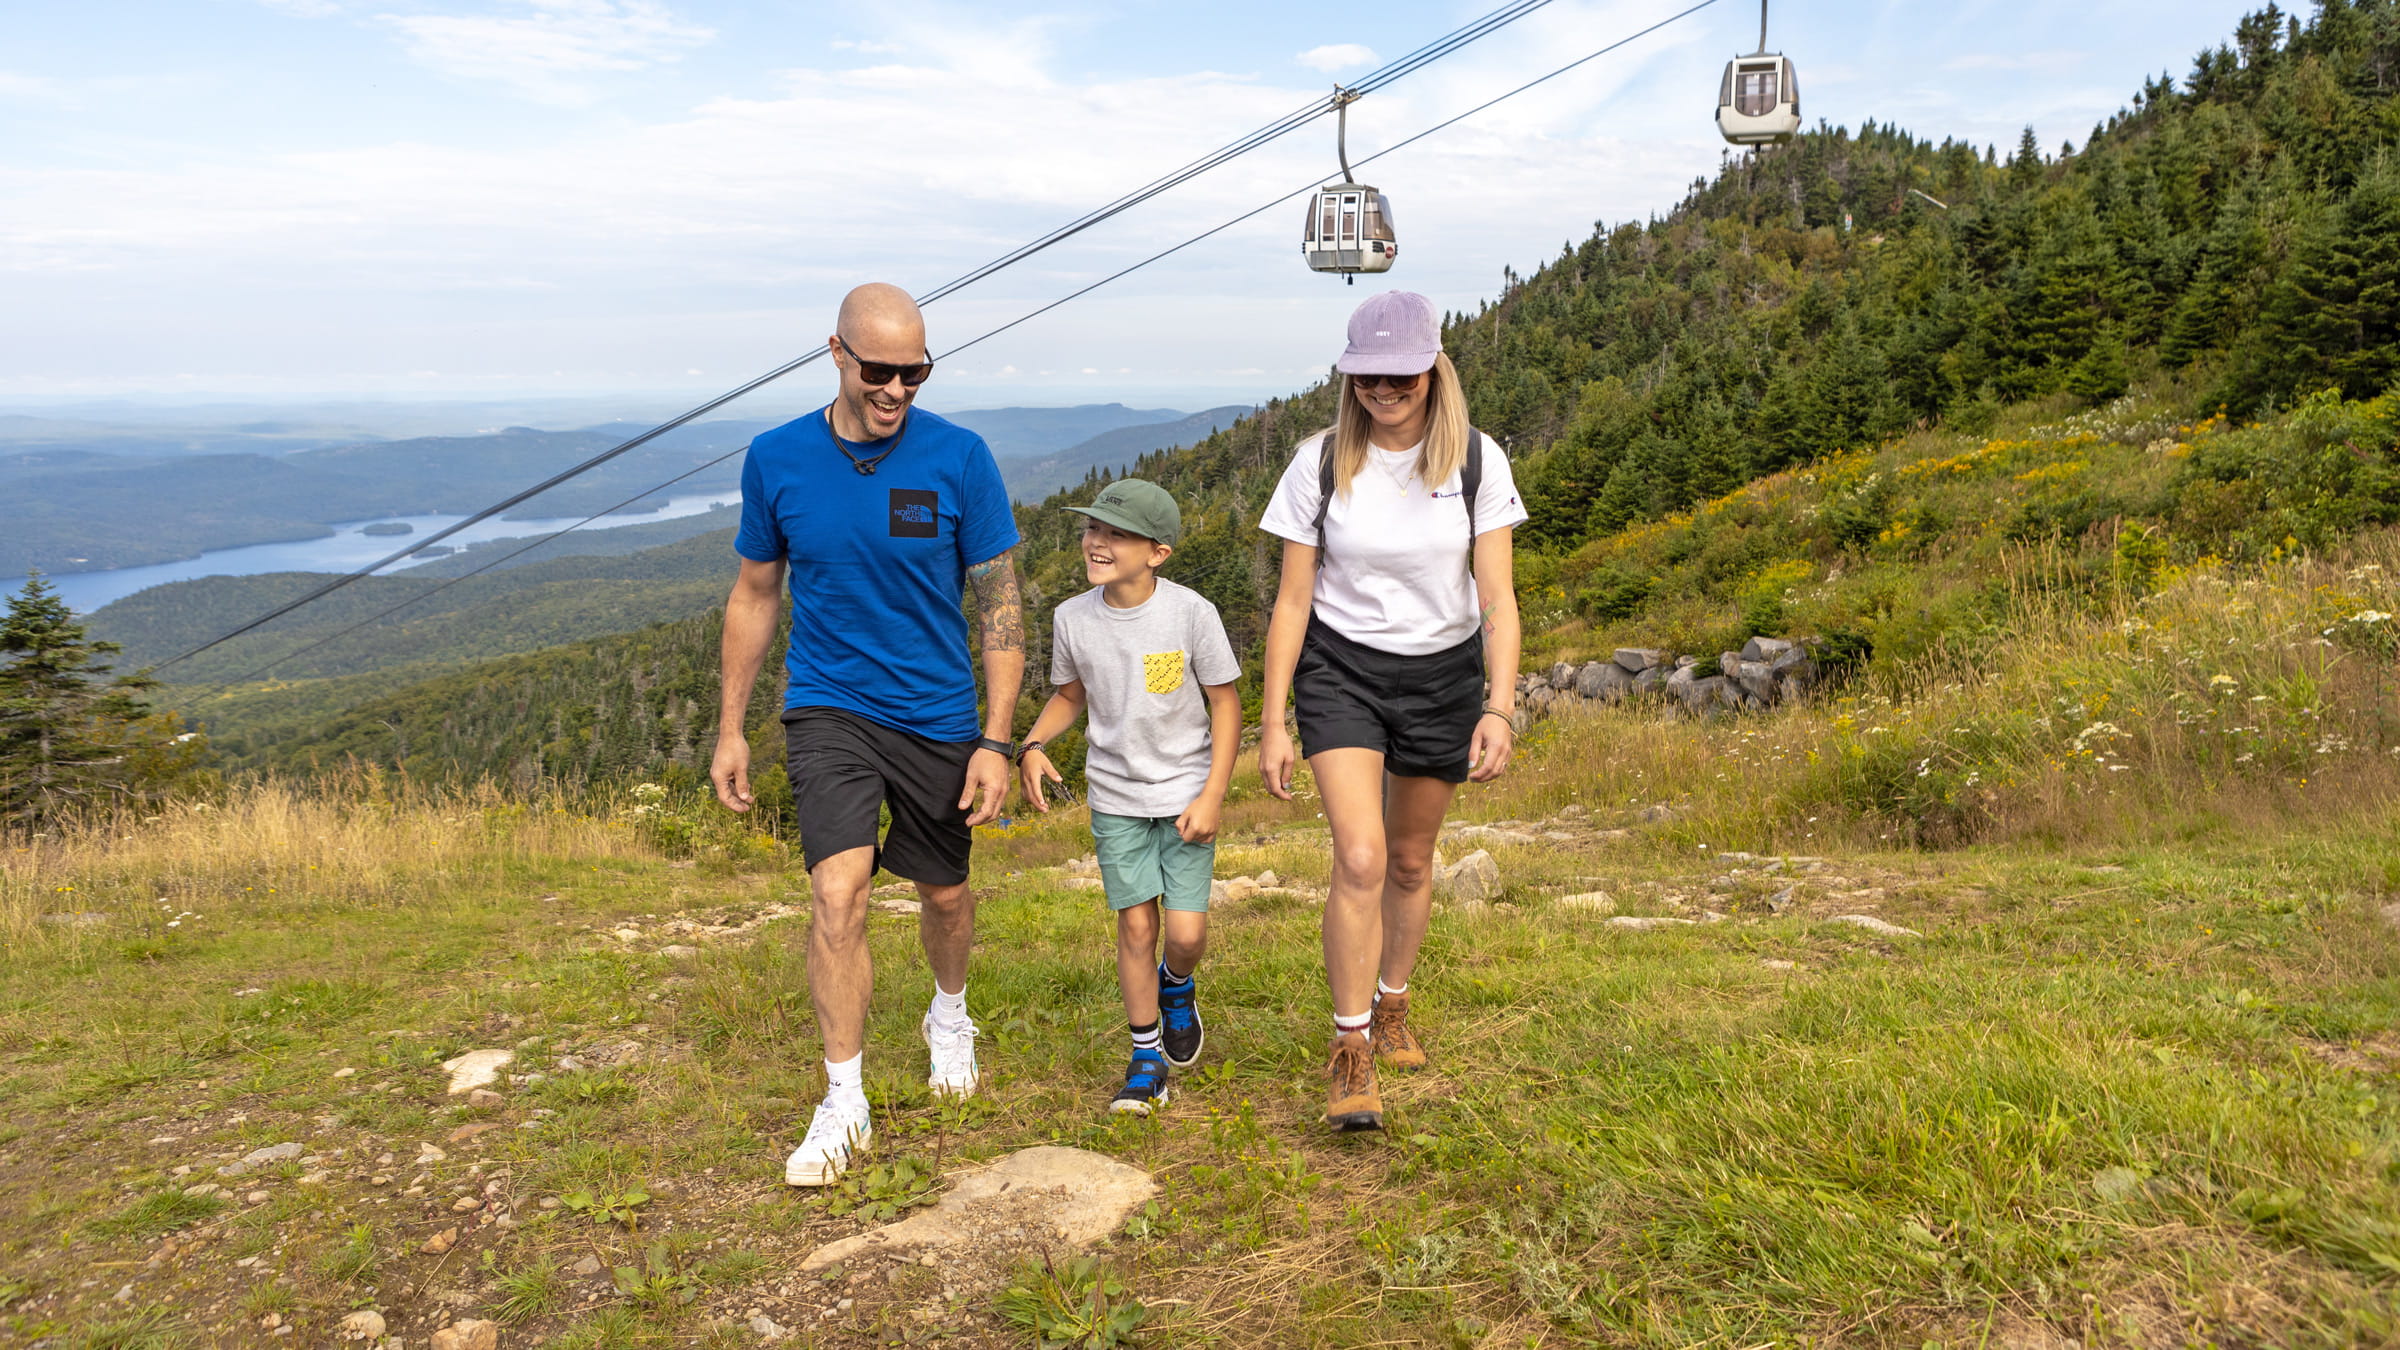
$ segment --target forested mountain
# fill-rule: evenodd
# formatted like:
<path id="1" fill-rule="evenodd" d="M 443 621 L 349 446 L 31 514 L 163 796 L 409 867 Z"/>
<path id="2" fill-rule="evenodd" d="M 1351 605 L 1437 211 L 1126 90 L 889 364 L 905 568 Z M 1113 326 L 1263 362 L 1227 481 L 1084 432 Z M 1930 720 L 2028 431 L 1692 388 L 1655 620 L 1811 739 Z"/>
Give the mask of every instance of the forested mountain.
<path id="1" fill-rule="evenodd" d="M 1820 128 L 1789 145 L 1732 158 L 1664 218 L 1598 231 L 1470 314 L 1451 316 L 1445 342 L 1466 380 L 1476 423 L 1507 444 L 1534 519 L 1520 532 L 1520 592 L 1540 651 L 1643 637 L 1699 644 L 1796 623 L 1840 633 L 1861 667 L 1890 666 L 1982 622 L 1976 596 L 2001 546 L 2052 540 L 2076 585 L 2120 585 L 2207 552 L 2243 557 L 2337 542 L 2346 532 L 2400 516 L 2390 387 L 2400 373 L 2400 0 L 2327 0 L 2306 22 L 2271 6 L 2244 19 L 2227 45 L 2200 54 L 2186 78 L 2154 80 L 2081 145 L 2045 149 L 2027 137 L 2007 156 L 1950 140 L 1938 144 L 1891 127 Z M 1324 385 L 1256 412 L 1186 450 L 1148 455 L 1133 470 L 1174 490 L 1185 504 L 1186 538 L 1167 570 L 1208 594 L 1224 612 L 1238 649 L 1255 655 L 1278 572 L 1278 552 L 1254 525 L 1276 475 L 1299 440 L 1331 418 Z M 1019 511 L 1034 614 L 1082 588 L 1073 502 L 1107 474 Z M 502 696 L 471 674 L 378 702 L 381 718 L 399 726 L 468 699 L 475 708 Z M 656 687 L 703 689 L 713 650 L 648 639 Z M 450 730 L 462 770 L 494 772 L 524 736 L 442 711 L 442 726 L 491 728 L 493 754 L 468 753 Z M 689 714 L 645 704 L 653 763 L 665 763 Z M 527 708 L 580 696 L 553 678 Z"/>

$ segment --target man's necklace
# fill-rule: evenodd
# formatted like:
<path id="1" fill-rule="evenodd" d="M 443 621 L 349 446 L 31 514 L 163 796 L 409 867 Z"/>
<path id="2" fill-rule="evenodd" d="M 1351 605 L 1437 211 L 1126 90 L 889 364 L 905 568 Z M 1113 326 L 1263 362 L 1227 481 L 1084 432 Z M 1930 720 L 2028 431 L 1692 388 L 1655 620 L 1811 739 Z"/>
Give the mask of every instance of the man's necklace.
<path id="1" fill-rule="evenodd" d="M 845 442 L 833 428 L 830 409 L 825 417 L 829 437 L 840 451 L 847 457 L 856 471 L 862 475 L 873 475 L 880 464 L 895 451 L 905 430 L 905 424 L 900 432 L 895 432 L 890 444 L 880 453 L 870 456 L 862 456 Z"/>

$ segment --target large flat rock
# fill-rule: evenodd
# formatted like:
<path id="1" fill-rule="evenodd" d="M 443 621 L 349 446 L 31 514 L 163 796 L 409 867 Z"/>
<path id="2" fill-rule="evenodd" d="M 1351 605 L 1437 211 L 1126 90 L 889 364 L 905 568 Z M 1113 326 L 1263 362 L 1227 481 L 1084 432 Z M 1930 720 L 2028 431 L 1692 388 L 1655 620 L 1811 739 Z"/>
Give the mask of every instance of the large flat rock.
<path id="1" fill-rule="evenodd" d="M 1019 1151 L 991 1167 L 959 1177 L 937 1203 L 882 1228 L 821 1246 L 802 1260 L 801 1270 L 813 1271 L 856 1258 L 907 1251 L 975 1258 L 1006 1252 L 1029 1253 L 1054 1250 L 1063 1245 L 1081 1249 L 1117 1231 L 1135 1209 L 1157 1193 L 1157 1185 L 1145 1171 L 1092 1151 L 1060 1146 L 1039 1146 Z"/>

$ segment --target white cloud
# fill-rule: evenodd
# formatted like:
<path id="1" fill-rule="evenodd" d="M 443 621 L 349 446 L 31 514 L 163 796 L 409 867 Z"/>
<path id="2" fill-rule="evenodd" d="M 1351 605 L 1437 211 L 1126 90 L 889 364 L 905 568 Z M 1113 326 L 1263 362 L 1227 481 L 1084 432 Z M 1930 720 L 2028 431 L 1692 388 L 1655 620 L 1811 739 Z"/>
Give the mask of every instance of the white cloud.
<path id="1" fill-rule="evenodd" d="M 0 69 L 0 98 L 39 102 L 65 102 L 68 92 L 65 86 L 57 80 Z"/>
<path id="2" fill-rule="evenodd" d="M 675 60 L 714 37 L 712 29 L 682 21 L 655 0 L 517 0 L 510 14 L 382 14 L 378 19 L 404 34 L 411 56 L 438 71 L 462 78 L 495 80 L 547 102 L 580 103 L 591 97 L 585 76 L 628 71 Z"/>
<path id="3" fill-rule="evenodd" d="M 337 0 L 258 0 L 264 7 L 297 17 L 308 18 L 319 18 L 332 16 L 341 12 L 341 6 Z"/>
<path id="4" fill-rule="evenodd" d="M 2058 50 L 2018 53 L 1985 52 L 1962 55 L 1946 61 L 1941 68 L 1951 71 L 1987 70 L 2054 70 L 2081 62 L 2086 54 L 2081 52 Z"/>
<path id="5" fill-rule="evenodd" d="M 882 64 L 783 71 L 781 88 L 713 100 L 665 121 L 589 118 L 564 135 L 526 141 L 391 141 L 280 153 L 202 145 L 130 166 L 0 167 L 0 313 L 47 315 L 19 335 L 0 323 L 0 370 L 161 369 L 233 304 L 246 326 L 210 351 L 229 371 L 579 370 L 763 369 L 822 336 L 824 313 L 847 286 L 878 277 L 925 290 L 1314 97 L 1309 81 L 1194 71 L 1066 79 L 1044 24 L 914 8 L 878 33 L 903 54 Z M 1397 283 L 1470 311 L 1510 263 L 1525 272 L 1607 212 L 1613 219 L 1665 208 L 1719 153 L 1705 112 L 1627 93 L 1679 44 L 1667 33 L 1375 163 L 1369 178 L 1395 197 L 1407 251 Z M 1294 201 L 974 351 L 983 379 L 1016 387 L 1141 354 L 1145 380 L 1200 383 L 1239 399 L 1279 390 L 1287 371 L 1318 372 L 1338 351 L 1343 316 L 1369 290 L 1307 273 L 1297 259 Z M 958 342 L 1336 170 L 1329 119 L 1103 225 L 940 306 L 935 346 Z M 1351 110 L 1350 153 L 1359 159 L 1640 23 L 1639 0 L 1568 0 Z M 861 129 L 909 153 L 859 154 Z"/>
<path id="6" fill-rule="evenodd" d="M 1371 67 L 1379 64 L 1379 58 L 1372 49 L 1357 43 L 1344 43 L 1319 46 L 1298 54 L 1294 59 L 1301 64 L 1326 73 L 1357 67 Z"/>

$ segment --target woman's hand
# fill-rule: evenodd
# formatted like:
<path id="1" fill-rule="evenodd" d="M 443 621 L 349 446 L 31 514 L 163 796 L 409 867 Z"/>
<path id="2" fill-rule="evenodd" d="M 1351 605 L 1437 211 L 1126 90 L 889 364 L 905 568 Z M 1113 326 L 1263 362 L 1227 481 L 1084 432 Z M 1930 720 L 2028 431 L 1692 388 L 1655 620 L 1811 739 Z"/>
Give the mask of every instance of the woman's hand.
<path id="1" fill-rule="evenodd" d="M 1279 800 L 1292 801 L 1291 783 L 1296 762 L 1296 756 L 1290 733 L 1279 722 L 1262 728 L 1259 756 L 1259 767 L 1266 789 Z"/>
<path id="2" fill-rule="evenodd" d="M 1514 728 L 1512 719 L 1495 711 L 1487 710 L 1480 714 L 1471 742 L 1469 780 L 1478 783 L 1487 783 L 1497 778 L 1506 768 L 1513 753 Z"/>

